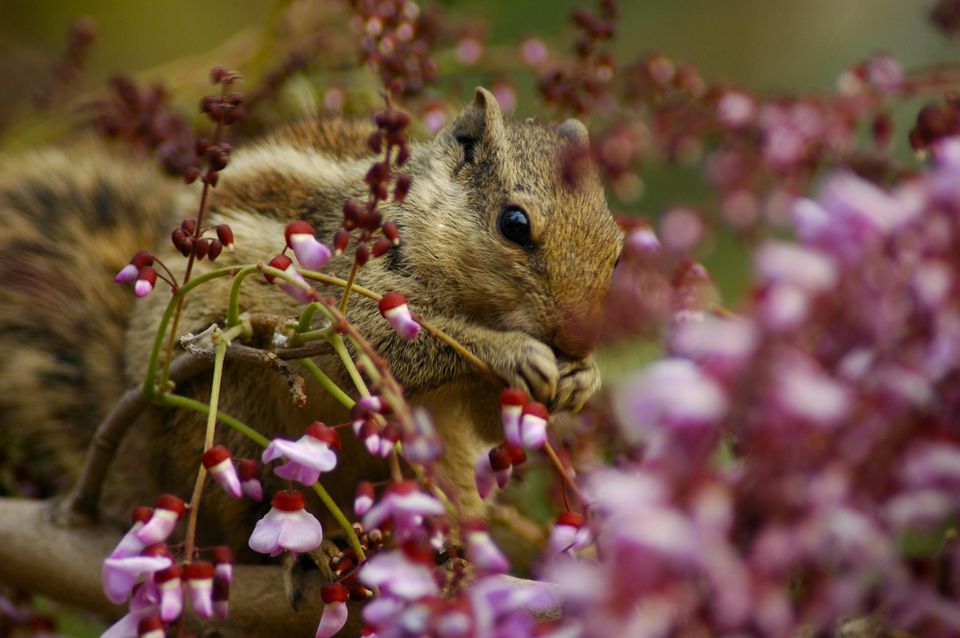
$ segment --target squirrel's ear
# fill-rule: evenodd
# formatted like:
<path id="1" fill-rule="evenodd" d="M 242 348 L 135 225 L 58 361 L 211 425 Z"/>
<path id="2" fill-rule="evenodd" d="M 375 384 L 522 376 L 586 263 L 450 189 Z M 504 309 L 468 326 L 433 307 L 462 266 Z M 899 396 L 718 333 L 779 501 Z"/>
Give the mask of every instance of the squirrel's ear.
<path id="1" fill-rule="evenodd" d="M 582 122 L 574 118 L 569 118 L 557 127 L 557 132 L 562 139 L 567 141 L 571 146 L 580 147 L 588 147 L 590 143 L 588 130 Z"/>
<path id="2" fill-rule="evenodd" d="M 505 128 L 500 107 L 494 95 L 482 87 L 477 87 L 473 102 L 465 108 L 454 120 L 451 125 L 451 132 L 454 140 L 463 148 L 464 158 L 467 163 L 474 163 L 480 154 L 493 152 L 503 141 L 505 137 Z"/>

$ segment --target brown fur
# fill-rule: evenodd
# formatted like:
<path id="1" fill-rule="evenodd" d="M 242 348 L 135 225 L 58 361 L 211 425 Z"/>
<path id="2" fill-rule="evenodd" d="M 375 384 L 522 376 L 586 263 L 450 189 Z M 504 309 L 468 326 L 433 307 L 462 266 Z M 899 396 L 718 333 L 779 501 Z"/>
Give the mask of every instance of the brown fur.
<path id="1" fill-rule="evenodd" d="M 404 204 L 388 203 L 383 212 L 399 226 L 403 243 L 390 255 L 370 262 L 360 273 L 359 284 L 381 291 L 402 290 L 414 308 L 489 363 L 509 384 L 525 388 L 554 409 L 578 408 L 600 383 L 579 319 L 593 316 L 606 289 L 621 242 L 595 175 L 589 175 L 577 189 L 565 185 L 559 176 L 564 148 L 584 142 L 582 125 L 572 122 L 558 129 L 533 123 L 505 123 L 493 95 L 479 89 L 475 101 L 431 142 L 416 145 L 406 170 L 413 175 L 413 187 Z M 363 176 L 373 159 L 361 149 L 371 128 L 335 122 L 307 125 L 237 152 L 212 200 L 211 223 L 229 222 L 236 236 L 237 251 L 223 254 L 215 266 L 270 259 L 282 246 L 284 225 L 291 219 L 307 218 L 327 241 L 339 226 L 344 199 L 365 197 Z M 401 341 L 366 298 L 353 297 L 348 316 L 388 362 L 413 403 L 429 407 L 446 446 L 440 474 L 467 516 L 481 516 L 483 509 L 473 483 L 473 465 L 479 454 L 501 438 L 497 397 L 499 389 L 450 348 L 424 335 L 412 342 Z M 105 501 L 115 515 L 124 518 L 132 505 L 151 502 L 160 490 L 189 495 L 202 444 L 202 419 L 195 414 L 155 409 L 144 415 L 124 442 Z M 312 420 L 344 421 L 344 410 L 318 388 L 308 386 L 309 403 L 300 410 L 291 405 L 285 381 L 264 370 L 230 366 L 225 371 L 220 408 L 270 436 L 297 437 Z M 270 504 L 252 508 L 249 501 L 231 501 L 212 487 L 202 510 L 202 543 L 227 541 L 242 549 L 253 524 Z M 155 293 L 136 309 L 128 329 L 125 349 L 127 382 L 141 380 L 149 349 L 166 297 Z M 337 501 L 349 507 L 356 482 L 386 475 L 382 462 L 371 459 L 348 433 L 338 469 L 323 480 Z M 229 282 L 223 279 L 208 284 L 186 304 L 181 330 L 198 331 L 223 320 Z M 295 316 L 299 310 L 294 300 L 256 276 L 244 283 L 240 306 L 246 311 Z M 507 241 L 498 231 L 497 218 L 505 205 L 521 205 L 531 217 L 535 247 L 523 248 Z M 217 438 L 238 456 L 256 457 L 259 450 L 222 425 Z M 328 355 L 316 360 L 344 389 L 351 387 L 338 360 Z M 206 402 L 210 381 L 199 378 L 176 391 Z M 336 259 L 325 269 L 343 276 L 350 268 L 350 255 Z M 182 264 L 170 248 L 160 248 L 169 263 Z M 189 201 L 171 219 L 190 215 Z"/>

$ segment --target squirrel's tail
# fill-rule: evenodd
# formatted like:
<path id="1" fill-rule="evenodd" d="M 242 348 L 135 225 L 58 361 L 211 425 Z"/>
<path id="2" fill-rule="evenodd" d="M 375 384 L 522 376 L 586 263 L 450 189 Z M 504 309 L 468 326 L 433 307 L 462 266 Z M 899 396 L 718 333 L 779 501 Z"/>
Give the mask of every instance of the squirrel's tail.
<path id="1" fill-rule="evenodd" d="M 113 283 L 114 274 L 139 250 L 154 246 L 166 218 L 171 217 L 176 186 L 153 170 L 148 161 L 119 157 L 89 142 L 70 149 L 49 149 L 0 159 L 0 494 L 12 492 L 43 497 L 72 483 L 96 425 L 125 389 L 123 347 L 125 324 L 135 298 L 129 288 Z"/>

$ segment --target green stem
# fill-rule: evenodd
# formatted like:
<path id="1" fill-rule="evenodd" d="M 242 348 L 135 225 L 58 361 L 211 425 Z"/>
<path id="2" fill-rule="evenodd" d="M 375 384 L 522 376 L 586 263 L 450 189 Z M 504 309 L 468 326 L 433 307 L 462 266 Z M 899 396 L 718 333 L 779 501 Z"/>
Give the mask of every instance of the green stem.
<path id="1" fill-rule="evenodd" d="M 179 288 L 177 292 L 173 294 L 166 308 L 156 333 L 142 389 L 144 395 L 148 400 L 156 397 L 156 376 L 160 355 L 163 345 L 163 338 L 167 327 L 176 308 L 185 295 L 200 285 L 216 278 L 227 276 L 235 272 L 235 267 L 228 267 L 209 272 L 193 279 Z M 165 392 L 167 388 L 161 388 L 161 395 Z"/>
<path id="2" fill-rule="evenodd" d="M 311 341 L 324 340 L 329 340 L 330 336 L 332 332 L 332 328 L 328 327 L 326 328 L 296 333 L 290 341 L 290 346 L 295 346 L 302 345 Z"/>
<path id="3" fill-rule="evenodd" d="M 300 315 L 297 328 L 297 333 L 302 334 L 307 333 L 311 331 L 313 320 L 319 305 L 323 305 L 319 302 L 314 302 L 307 305 L 303 312 Z"/>
<path id="4" fill-rule="evenodd" d="M 330 342 L 334 349 L 340 357 L 344 364 L 351 379 L 361 396 L 366 397 L 370 396 L 370 393 L 346 347 L 342 337 L 339 333 L 334 332 L 330 338 Z"/>
<path id="5" fill-rule="evenodd" d="M 227 311 L 227 326 L 231 327 L 240 324 L 241 320 L 239 310 L 239 293 L 243 280 L 248 276 L 258 271 L 257 265 L 250 265 L 242 268 L 235 276 L 231 287 Z"/>
<path id="6" fill-rule="evenodd" d="M 315 271 L 299 269 L 299 271 L 304 278 L 319 281 L 326 284 L 346 288 L 348 282 L 343 279 Z M 378 302 L 382 295 L 354 283 L 351 287 L 353 291 L 363 296 Z"/>
<path id="7" fill-rule="evenodd" d="M 354 408 L 355 402 L 326 375 L 312 359 L 304 358 L 298 361 L 334 398 L 348 409 Z"/>
<path id="8" fill-rule="evenodd" d="M 179 395 L 168 393 L 156 396 L 155 402 L 163 406 L 190 409 L 207 415 L 210 410 L 209 406 L 205 403 Z M 265 447 L 269 444 L 269 440 L 251 427 L 231 416 L 217 410 L 217 419 L 259 445 Z"/>
<path id="9" fill-rule="evenodd" d="M 208 412 L 203 449 L 204 453 L 213 446 L 223 367 L 228 342 L 219 331 L 213 336 L 216 342 L 212 384 Z M 198 471 L 190 504 L 185 539 L 185 548 L 184 555 L 187 562 L 191 562 L 193 558 L 199 507 L 207 472 L 205 466 L 201 464 Z"/>
<path id="10" fill-rule="evenodd" d="M 345 531 L 349 542 L 361 563 L 366 558 L 365 553 L 352 525 L 322 485 L 318 482 L 312 485 L 312 488 L 337 521 L 341 528 Z"/>

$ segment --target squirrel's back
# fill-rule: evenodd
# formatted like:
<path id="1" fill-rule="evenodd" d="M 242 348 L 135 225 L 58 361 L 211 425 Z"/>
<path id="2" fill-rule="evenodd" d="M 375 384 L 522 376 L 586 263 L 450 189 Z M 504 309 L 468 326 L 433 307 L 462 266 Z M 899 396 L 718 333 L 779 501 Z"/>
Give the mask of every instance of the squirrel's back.
<path id="1" fill-rule="evenodd" d="M 155 244 L 180 186 L 156 172 L 148 161 L 110 153 L 105 146 L 88 140 L 64 149 L 46 149 L 0 159 L 0 398 L 0 494 L 13 487 L 46 495 L 71 484 L 94 427 L 126 387 L 122 357 L 125 326 L 134 301 L 128 290 L 113 283 L 113 276 L 140 248 Z"/>

